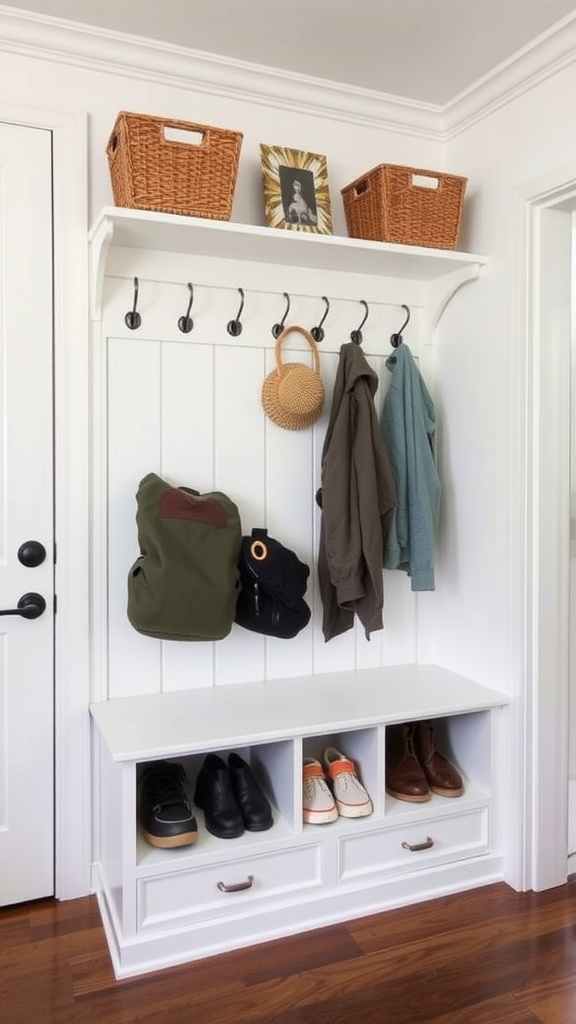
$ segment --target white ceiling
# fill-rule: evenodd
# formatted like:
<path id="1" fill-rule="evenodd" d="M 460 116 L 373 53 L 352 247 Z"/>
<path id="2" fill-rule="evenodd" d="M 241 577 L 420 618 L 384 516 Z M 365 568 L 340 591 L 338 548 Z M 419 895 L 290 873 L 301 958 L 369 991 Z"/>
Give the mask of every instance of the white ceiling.
<path id="1" fill-rule="evenodd" d="M 427 103 L 445 105 L 567 16 L 576 15 L 574 0 L 14 0 L 8 7 L 66 19 L 108 30 L 135 35 L 219 55 Z"/>

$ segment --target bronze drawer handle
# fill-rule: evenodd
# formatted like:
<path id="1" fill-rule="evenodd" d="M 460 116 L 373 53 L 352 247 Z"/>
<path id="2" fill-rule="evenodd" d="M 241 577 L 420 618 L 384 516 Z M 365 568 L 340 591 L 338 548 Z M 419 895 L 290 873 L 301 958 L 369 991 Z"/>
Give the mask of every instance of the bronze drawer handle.
<path id="1" fill-rule="evenodd" d="M 434 844 L 432 837 L 427 837 L 426 841 L 421 843 L 411 844 L 406 841 L 402 843 L 402 848 L 403 848 L 412 852 L 416 852 L 432 848 Z"/>
<path id="2" fill-rule="evenodd" d="M 246 881 L 228 885 L 221 881 L 217 882 L 217 888 L 222 892 L 231 893 L 245 890 L 252 887 L 254 879 L 254 875 L 248 875 Z"/>

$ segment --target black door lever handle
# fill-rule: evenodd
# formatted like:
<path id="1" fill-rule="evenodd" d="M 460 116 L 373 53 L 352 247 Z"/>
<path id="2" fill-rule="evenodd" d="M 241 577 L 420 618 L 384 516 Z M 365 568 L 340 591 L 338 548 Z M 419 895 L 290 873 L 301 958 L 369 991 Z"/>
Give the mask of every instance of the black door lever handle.
<path id="1" fill-rule="evenodd" d="M 0 610 L 0 616 L 11 615 L 18 615 L 28 619 L 35 619 L 42 615 L 46 608 L 46 602 L 42 595 L 32 592 L 23 595 L 19 600 L 16 608 L 12 609 Z"/>

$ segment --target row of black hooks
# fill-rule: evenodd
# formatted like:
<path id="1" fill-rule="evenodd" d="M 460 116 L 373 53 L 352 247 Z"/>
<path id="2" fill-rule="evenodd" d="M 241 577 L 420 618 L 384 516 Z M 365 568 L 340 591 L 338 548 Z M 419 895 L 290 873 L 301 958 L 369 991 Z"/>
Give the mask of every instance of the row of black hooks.
<path id="1" fill-rule="evenodd" d="M 134 276 L 134 289 L 132 309 L 125 314 L 125 324 L 131 330 L 136 330 L 141 326 L 142 320 L 137 308 L 138 304 L 139 286 L 138 278 Z M 191 332 L 194 326 L 194 322 L 191 316 L 191 312 L 194 299 L 194 286 L 189 282 L 187 286 L 189 291 L 189 297 L 186 312 L 178 320 L 178 327 L 181 332 L 186 334 Z M 243 288 L 238 288 L 240 303 L 236 317 L 227 323 L 227 331 L 232 337 L 237 337 L 242 333 L 243 327 L 241 320 L 244 307 L 244 292 Z M 330 302 L 326 296 L 321 297 L 326 307 L 318 325 L 311 328 L 310 332 L 315 342 L 320 343 L 325 338 L 324 325 L 330 309 Z M 273 325 L 271 330 L 273 337 L 277 339 L 285 328 L 291 302 L 289 293 L 283 292 L 286 306 L 281 320 Z M 363 340 L 362 330 L 369 316 L 369 306 L 365 300 L 359 300 L 365 311 L 360 326 L 351 332 L 350 338 L 353 343 L 360 345 Z M 402 332 L 409 322 L 411 314 L 408 305 L 402 304 L 406 317 L 398 332 L 391 335 L 390 341 L 393 347 L 398 347 L 403 341 Z"/>

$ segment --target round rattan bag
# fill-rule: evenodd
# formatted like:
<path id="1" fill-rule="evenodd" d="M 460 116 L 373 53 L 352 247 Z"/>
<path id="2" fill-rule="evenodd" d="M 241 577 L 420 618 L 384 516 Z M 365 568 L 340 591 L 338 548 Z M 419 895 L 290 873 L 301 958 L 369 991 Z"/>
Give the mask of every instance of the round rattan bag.
<path id="1" fill-rule="evenodd" d="M 264 380 L 261 397 L 264 410 L 267 416 L 280 427 L 291 430 L 300 430 L 311 426 L 321 415 L 325 399 L 324 385 L 320 376 L 319 359 L 316 343 L 310 333 L 304 328 L 294 325 L 285 328 L 277 338 L 275 353 L 276 357 L 276 368 Z M 309 343 L 313 354 L 313 367 L 302 363 L 283 363 L 281 357 L 281 345 L 291 332 L 297 332 L 303 335 Z"/>

